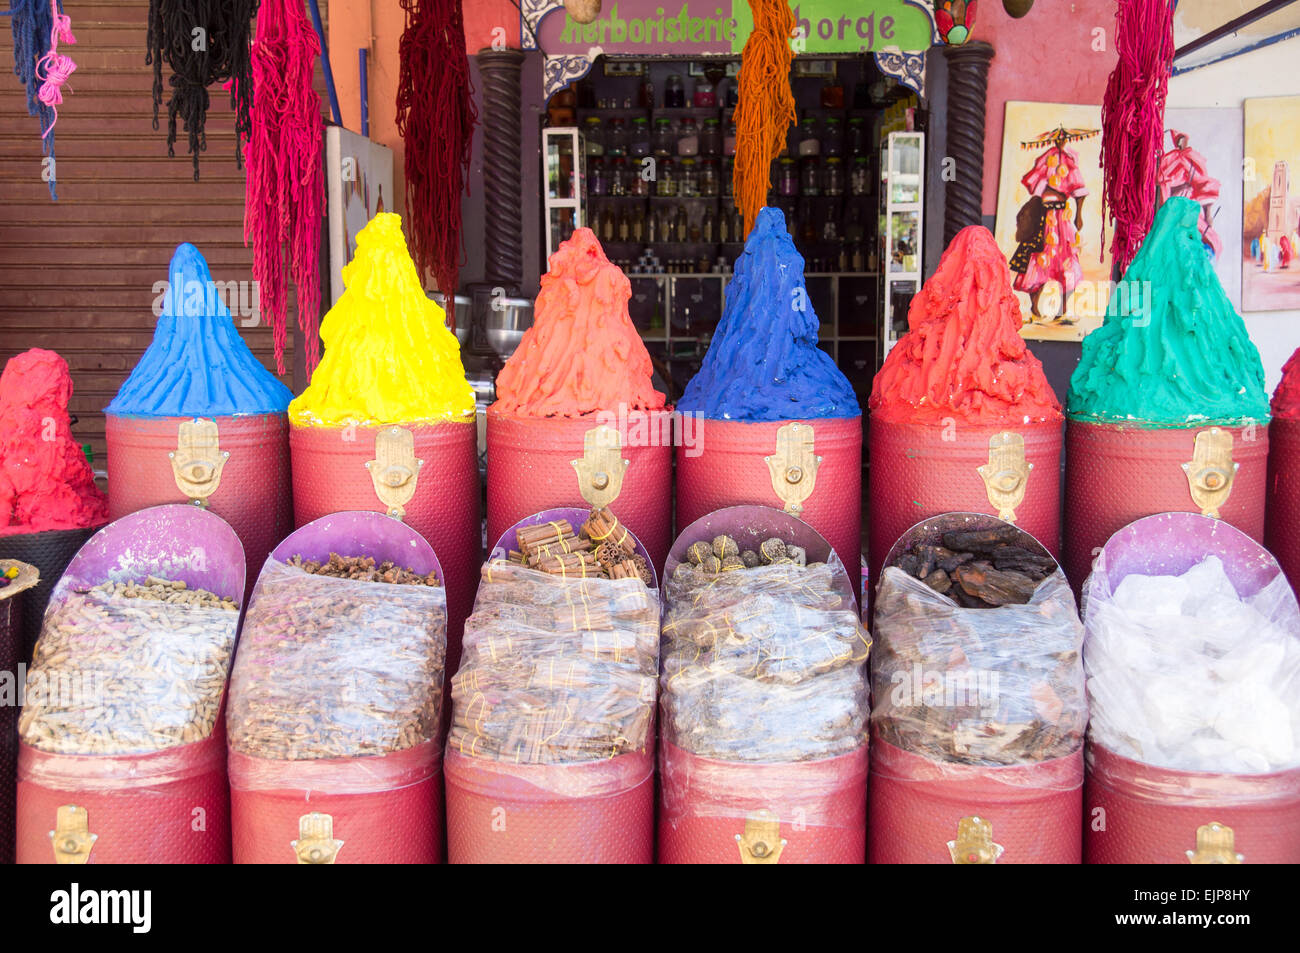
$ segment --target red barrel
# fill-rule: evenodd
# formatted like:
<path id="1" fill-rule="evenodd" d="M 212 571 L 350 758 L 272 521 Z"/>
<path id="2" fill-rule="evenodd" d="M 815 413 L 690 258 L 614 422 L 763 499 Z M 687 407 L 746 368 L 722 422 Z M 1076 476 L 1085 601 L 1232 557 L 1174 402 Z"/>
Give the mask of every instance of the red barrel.
<path id="1" fill-rule="evenodd" d="M 1277 559 L 1295 591 L 1300 594 L 1300 420 L 1274 417 L 1269 428 L 1268 488 L 1266 545 Z"/>
<path id="2" fill-rule="evenodd" d="M 518 765 L 468 757 L 449 748 L 446 759 L 448 860 L 452 863 L 647 864 L 653 862 L 654 828 L 654 760 L 650 752 L 635 752 L 586 764 Z"/>
<path id="3" fill-rule="evenodd" d="M 447 678 L 454 673 L 459 662 L 463 625 L 472 608 L 482 556 L 482 546 L 476 430 L 472 423 L 449 422 L 378 427 L 291 427 L 290 439 L 293 467 L 294 523 L 300 527 L 330 513 L 354 510 L 390 512 L 392 508 L 377 496 L 376 481 L 383 481 L 388 499 L 401 499 L 402 519 L 432 545 L 442 567 L 448 602 Z"/>
<path id="4" fill-rule="evenodd" d="M 850 577 L 855 594 L 861 591 L 862 417 L 809 420 L 753 422 L 710 419 L 694 416 L 678 421 L 676 497 L 678 531 L 708 514 L 728 506 L 754 504 L 786 509 L 820 532 L 840 557 Z"/>
<path id="5" fill-rule="evenodd" d="M 207 739 L 149 754 L 111 756 L 48 754 L 21 744 L 19 756 L 17 863 L 162 864 L 231 863 L 229 790 L 227 785 L 224 716 L 218 715 L 215 729 Z"/>
<path id="6" fill-rule="evenodd" d="M 245 551 L 247 596 L 270 550 L 293 528 L 287 414 L 272 413 L 200 418 L 216 426 L 215 442 L 192 444 L 195 418 L 181 417 L 145 418 L 106 414 L 107 465 L 109 488 L 109 518 L 113 520 L 151 506 L 202 499 L 208 509 L 225 519 L 236 532 Z M 213 462 L 203 459 L 202 451 L 211 449 L 220 455 Z M 188 465 L 178 461 L 178 452 L 190 454 Z"/>
<path id="7" fill-rule="evenodd" d="M 661 746 L 661 787 L 658 843 L 660 863 L 717 864 L 751 863 L 812 864 L 862 864 L 866 855 L 866 794 L 868 763 L 868 745 L 836 757 L 808 762 L 772 763 L 743 763 L 704 758 L 665 742 Z"/>
<path id="8" fill-rule="evenodd" d="M 1060 465 L 1062 434 L 1058 420 L 1003 427 L 981 426 L 964 423 L 936 424 L 894 423 L 872 418 L 870 422 L 869 455 L 871 470 L 869 526 L 870 541 L 869 578 L 878 581 L 888 550 L 914 523 L 950 511 L 985 513 L 1008 519 L 1037 539 L 1057 558 L 1060 551 Z M 994 502 L 999 476 L 1003 471 L 1008 493 L 1002 506 Z M 1023 441 L 1023 467 L 1019 447 Z"/>
<path id="9" fill-rule="evenodd" d="M 1062 565 L 1077 593 L 1083 586 L 1094 558 L 1114 533 L 1140 517 L 1166 512 L 1188 512 L 1215 515 L 1193 499 L 1188 467 L 1200 452 L 1207 465 L 1195 467 L 1196 479 L 1217 481 L 1232 468 L 1225 455 L 1222 461 L 1205 458 L 1197 443 L 1213 452 L 1216 440 L 1227 443 L 1216 431 L 1231 436 L 1230 460 L 1238 465 L 1224 498 L 1221 490 L 1216 500 L 1218 517 L 1238 528 L 1257 541 L 1264 537 L 1269 430 L 1268 426 L 1150 429 L 1076 421 L 1068 420 L 1066 442 L 1065 545 Z"/>
<path id="10" fill-rule="evenodd" d="M 1093 743 L 1089 745 L 1084 826 L 1085 859 L 1087 863 L 1150 864 L 1217 863 L 1300 864 L 1300 769 L 1257 775 L 1234 775 L 1185 772 L 1153 767 L 1120 756 Z"/>
<path id="11" fill-rule="evenodd" d="M 490 411 L 487 416 L 487 540 L 495 540 L 518 522 L 541 510 L 559 507 L 607 505 L 620 521 L 643 543 L 657 572 L 663 567 L 671 540 L 672 459 L 672 414 L 668 411 L 633 411 L 625 421 L 610 413 L 591 414 L 578 418 L 537 418 Z"/>
<path id="12" fill-rule="evenodd" d="M 275 761 L 229 752 L 229 764 L 233 820 L 233 860 L 237 864 L 324 863 L 353 864 L 436 864 L 442 860 L 442 777 L 437 742 L 431 741 L 382 756 L 308 761 Z"/>
<path id="13" fill-rule="evenodd" d="M 869 863 L 941 864 L 970 863 L 1028 864 L 1079 864 L 1082 852 L 1083 750 L 1068 756 L 1027 765 L 987 766 L 939 762 L 872 738 L 869 841 Z"/>

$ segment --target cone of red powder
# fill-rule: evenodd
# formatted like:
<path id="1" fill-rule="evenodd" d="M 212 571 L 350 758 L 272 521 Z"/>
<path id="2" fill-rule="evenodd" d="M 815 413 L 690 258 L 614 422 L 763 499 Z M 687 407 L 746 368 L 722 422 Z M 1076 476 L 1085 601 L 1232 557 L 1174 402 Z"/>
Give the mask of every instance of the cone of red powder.
<path id="1" fill-rule="evenodd" d="M 68 406 L 74 388 L 67 363 L 56 352 L 33 348 L 8 360 L 0 379 L 0 558 L 19 560 L 37 567 L 40 580 L 26 595 L 19 625 L 21 634 L 20 661 L 29 662 L 51 591 L 82 544 L 108 520 L 108 501 L 95 484 L 93 472 L 72 432 Z"/>
<path id="2" fill-rule="evenodd" d="M 669 546 L 671 522 L 672 422 L 665 396 L 652 388 L 652 360 L 628 314 L 631 282 L 607 257 L 592 230 L 580 227 L 552 256 L 536 302 L 534 321 L 496 380 L 497 401 L 489 408 L 487 418 L 487 539 L 496 540 L 514 524 L 540 510 L 566 506 L 608 506 L 645 546 L 657 570 L 662 567 Z"/>
<path id="3" fill-rule="evenodd" d="M 1300 594 L 1300 348 L 1285 365 L 1282 380 L 1271 401 L 1272 419 L 1269 429 L 1269 443 L 1266 545 L 1279 562 L 1295 590 Z"/>
<path id="4" fill-rule="evenodd" d="M 919 521 L 948 511 L 987 513 L 1018 524 L 1056 556 L 1060 547 L 1059 491 L 1062 411 L 1037 358 L 1030 353 L 1019 333 L 1022 320 L 1007 262 L 988 229 L 972 225 L 957 234 L 909 309 L 909 332 L 894 346 L 874 380 L 869 406 L 870 514 L 869 579 L 878 580 L 887 551 L 902 534 Z"/>

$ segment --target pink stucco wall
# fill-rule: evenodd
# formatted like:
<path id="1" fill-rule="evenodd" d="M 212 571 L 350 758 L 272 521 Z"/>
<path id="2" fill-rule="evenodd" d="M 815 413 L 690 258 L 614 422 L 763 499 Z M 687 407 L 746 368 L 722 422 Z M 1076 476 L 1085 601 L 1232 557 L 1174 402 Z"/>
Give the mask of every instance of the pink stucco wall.
<path id="1" fill-rule="evenodd" d="M 1101 104 L 1108 77 L 1117 62 L 1113 44 L 1115 0 L 1038 0 L 1028 15 L 1018 20 L 1008 16 L 999 0 L 985 0 L 979 7 L 973 38 L 988 41 L 996 50 L 990 69 L 987 103 L 983 209 L 985 215 L 995 215 L 1002 140 L 1005 103 L 1010 100 L 1091 104 Z M 1094 50 L 1094 29 L 1104 29 L 1104 51 Z"/>

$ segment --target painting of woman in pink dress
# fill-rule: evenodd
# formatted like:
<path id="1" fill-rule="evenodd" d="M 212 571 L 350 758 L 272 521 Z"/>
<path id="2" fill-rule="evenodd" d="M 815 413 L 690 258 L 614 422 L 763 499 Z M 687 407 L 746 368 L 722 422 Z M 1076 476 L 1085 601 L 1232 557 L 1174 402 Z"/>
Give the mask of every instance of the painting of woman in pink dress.
<path id="1" fill-rule="evenodd" d="M 1050 316 L 1049 321 L 1058 318 L 1083 276 L 1079 255 L 1079 234 L 1083 227 L 1083 204 L 1089 193 L 1079 166 L 1079 156 L 1067 143 L 1096 136 L 1101 131 L 1058 128 L 1021 144 L 1025 149 L 1051 146 L 1036 158 L 1032 167 L 1020 181 L 1030 194 L 1030 202 L 1024 206 L 1018 219 L 1018 240 L 1021 244 L 1012 260 L 1011 269 L 1017 273 L 1013 288 L 1029 294 L 1033 319 L 1043 319 L 1039 304 L 1040 293 L 1049 281 L 1056 281 L 1061 287 L 1061 311 Z M 1074 216 L 1069 215 L 1070 200 L 1074 201 Z M 1074 323 L 1062 318 L 1061 324 Z"/>
<path id="2" fill-rule="evenodd" d="M 1216 259 L 1222 250 L 1222 241 L 1213 228 L 1212 208 L 1220 198 L 1221 182 L 1209 174 L 1207 161 L 1202 154 L 1189 146 L 1189 137 L 1185 134 L 1170 128 L 1169 133 L 1174 148 L 1162 155 L 1158 173 L 1158 182 L 1161 203 L 1173 196 L 1188 197 L 1202 206 L 1199 224 L 1202 239 L 1212 260 Z"/>

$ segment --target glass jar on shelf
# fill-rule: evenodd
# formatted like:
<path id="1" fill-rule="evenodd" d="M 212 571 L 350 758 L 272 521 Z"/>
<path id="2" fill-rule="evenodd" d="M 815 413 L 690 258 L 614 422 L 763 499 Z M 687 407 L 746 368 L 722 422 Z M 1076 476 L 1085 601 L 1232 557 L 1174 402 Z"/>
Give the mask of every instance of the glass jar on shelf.
<path id="1" fill-rule="evenodd" d="M 677 182 L 677 194 L 683 198 L 694 198 L 699 196 L 699 182 L 696 159 L 690 158 L 685 158 L 678 163 Z"/>
<path id="2" fill-rule="evenodd" d="M 864 156 L 859 156 L 853 160 L 853 164 L 849 175 L 850 193 L 855 196 L 864 196 L 870 194 L 871 184 L 870 159 Z"/>
<path id="3" fill-rule="evenodd" d="M 700 136 L 700 154 L 707 156 L 717 156 L 721 154 L 723 145 L 721 124 L 717 118 L 707 118 L 703 121 Z"/>
<path id="4" fill-rule="evenodd" d="M 717 104 L 716 87 L 706 78 L 697 79 L 694 87 L 693 104 L 694 108 L 716 108 Z"/>
<path id="5" fill-rule="evenodd" d="M 655 183 L 655 195 L 662 197 L 671 197 L 677 195 L 677 184 L 675 163 L 670 159 L 658 159 L 657 172 Z"/>
<path id="6" fill-rule="evenodd" d="M 700 229 L 700 241 L 707 243 L 713 243 L 717 240 L 716 233 L 716 220 L 713 208 L 711 206 L 706 208 L 703 214 Z"/>
<path id="7" fill-rule="evenodd" d="M 805 117 L 800 124 L 798 138 L 798 152 L 800 156 L 816 155 L 821 152 L 821 143 L 819 138 L 818 123 L 814 117 Z"/>
<path id="8" fill-rule="evenodd" d="M 864 157 L 869 155 L 868 131 L 865 119 L 861 117 L 854 117 L 849 119 L 847 126 L 845 147 L 847 154 L 853 157 Z"/>
<path id="9" fill-rule="evenodd" d="M 651 183 L 647 174 L 642 173 L 646 167 L 642 159 L 632 159 L 627 165 L 625 184 L 625 193 L 630 196 L 644 197 L 651 194 Z"/>
<path id="10" fill-rule="evenodd" d="M 720 177 L 720 195 L 731 197 L 734 193 L 734 158 L 728 157 L 723 160 L 722 169 Z"/>
<path id="11" fill-rule="evenodd" d="M 655 86 L 647 74 L 639 85 L 638 92 L 638 104 L 640 108 L 647 109 L 653 109 L 655 106 Z"/>
<path id="12" fill-rule="evenodd" d="M 736 125 L 734 120 L 728 122 L 723 140 L 723 154 L 727 156 L 734 156 L 736 149 Z"/>
<path id="13" fill-rule="evenodd" d="M 674 137 L 672 120 L 666 117 L 660 117 L 655 120 L 652 135 L 652 148 L 655 156 L 669 156 L 675 153 L 676 142 Z"/>
<path id="14" fill-rule="evenodd" d="M 627 194 L 628 167 L 626 159 L 621 156 L 617 156 L 610 160 L 611 165 L 608 174 L 609 181 L 608 194 L 612 196 L 623 196 Z"/>
<path id="15" fill-rule="evenodd" d="M 693 117 L 686 117 L 680 121 L 677 133 L 677 144 L 676 153 L 681 156 L 697 156 L 700 151 L 700 139 L 698 125 Z"/>
<path id="16" fill-rule="evenodd" d="M 833 79 L 828 79 L 821 89 L 820 102 L 823 109 L 844 109 L 844 89 L 842 84 Z"/>
<path id="17" fill-rule="evenodd" d="M 607 155 L 616 156 L 626 155 L 628 148 L 628 132 L 625 120 L 619 116 L 609 120 L 606 133 L 605 151 Z"/>
<path id="18" fill-rule="evenodd" d="M 719 183 L 718 160 L 714 158 L 705 158 L 700 162 L 699 177 L 699 195 L 703 197 L 716 197 L 719 193 Z"/>
<path id="19" fill-rule="evenodd" d="M 803 158 L 800 180 L 800 193 L 805 196 L 816 196 L 820 194 L 821 188 L 821 164 L 819 158 L 815 156 L 811 156 Z"/>
<path id="20" fill-rule="evenodd" d="M 778 184 L 777 191 L 781 196 L 799 196 L 800 186 L 798 171 L 793 158 L 784 157 L 779 160 L 779 169 L 777 179 Z"/>
<path id="21" fill-rule="evenodd" d="M 593 157 L 588 163 L 587 183 L 589 196 L 604 196 L 608 194 L 609 188 L 608 173 L 603 159 Z"/>
<path id="22" fill-rule="evenodd" d="M 633 157 L 639 158 L 649 155 L 651 151 L 651 132 L 648 119 L 642 116 L 633 118 L 629 126 L 628 139 L 628 153 Z"/>
<path id="23" fill-rule="evenodd" d="M 823 180 L 823 194 L 829 196 L 841 196 L 844 191 L 844 171 L 842 158 L 836 156 L 827 158 L 824 163 Z"/>
<path id="24" fill-rule="evenodd" d="M 684 85 L 680 74 L 669 74 L 666 79 L 664 95 L 664 102 L 665 108 L 682 108 L 686 107 Z"/>
<path id="25" fill-rule="evenodd" d="M 823 122 L 821 140 L 821 155 L 826 156 L 833 156 L 837 157 L 843 155 L 843 128 L 840 119 L 836 117 L 829 117 Z"/>
<path id="26" fill-rule="evenodd" d="M 600 118 L 592 116 L 585 119 L 583 126 L 583 131 L 586 154 L 590 156 L 600 156 L 604 154 L 604 128 Z"/>
<path id="27" fill-rule="evenodd" d="M 673 220 L 673 241 L 680 242 L 685 242 L 689 240 L 690 232 L 688 215 L 686 206 L 683 204 L 677 204 Z"/>

